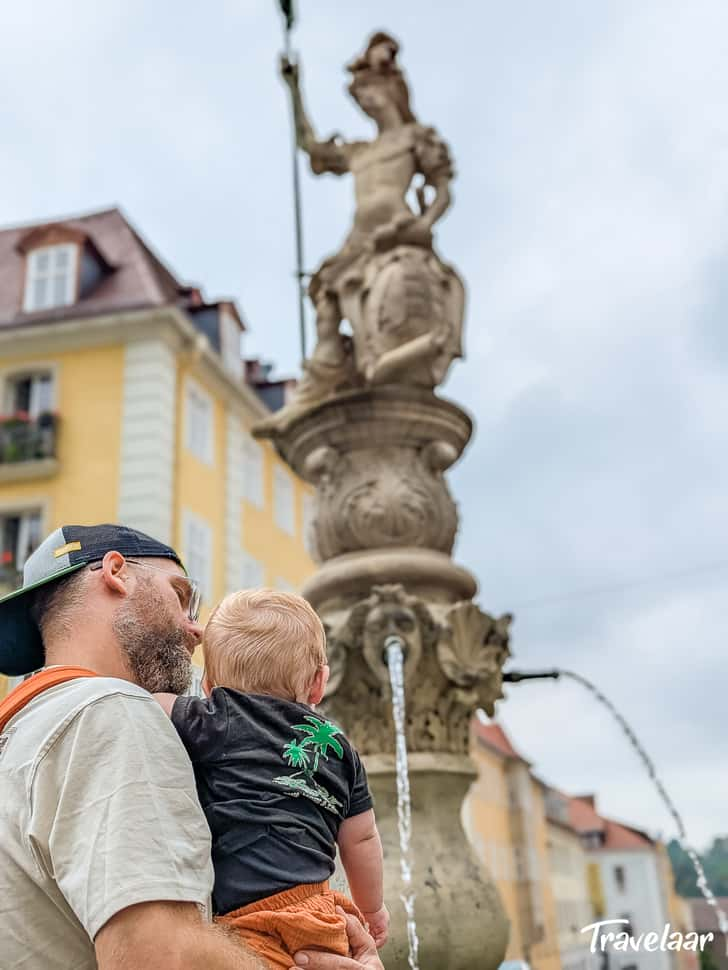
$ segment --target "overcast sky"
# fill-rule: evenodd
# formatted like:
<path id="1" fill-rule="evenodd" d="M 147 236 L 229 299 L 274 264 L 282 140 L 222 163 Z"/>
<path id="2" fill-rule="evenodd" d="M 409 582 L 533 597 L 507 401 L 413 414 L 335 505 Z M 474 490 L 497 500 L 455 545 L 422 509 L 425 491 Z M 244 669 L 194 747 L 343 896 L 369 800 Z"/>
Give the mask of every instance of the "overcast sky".
<path id="1" fill-rule="evenodd" d="M 567 667 L 594 679 L 619 706 L 649 750 L 698 847 L 728 829 L 725 714 L 728 553 L 727 480 L 728 258 L 728 13 L 722 0 L 586 3 L 533 0 L 510 3 L 309 0 L 295 32 L 310 111 L 319 133 L 366 137 L 371 129 L 344 92 L 344 67 L 374 29 L 387 28 L 399 38 L 416 114 L 448 139 L 456 162 L 455 205 L 438 230 L 438 246 L 468 282 L 467 359 L 454 367 L 444 392 L 475 416 L 478 434 L 450 479 L 463 516 L 456 557 L 478 576 L 485 610 L 514 612 L 513 667 Z M 201 283 L 210 297 L 235 296 L 250 327 L 246 351 L 274 360 L 282 373 L 295 373 L 298 363 L 287 102 L 275 69 L 282 31 L 274 0 L 74 1 L 3 3 L 0 15 L 0 223 L 6 225 L 119 205 L 180 277 Z M 546 683 L 511 687 L 498 714 L 515 743 L 543 778 L 570 792 L 596 792 L 602 812 L 670 837 L 675 829 L 619 730 L 577 685 Z M 351 182 L 303 177 L 306 264 L 310 269 L 339 245 L 352 215 Z"/>

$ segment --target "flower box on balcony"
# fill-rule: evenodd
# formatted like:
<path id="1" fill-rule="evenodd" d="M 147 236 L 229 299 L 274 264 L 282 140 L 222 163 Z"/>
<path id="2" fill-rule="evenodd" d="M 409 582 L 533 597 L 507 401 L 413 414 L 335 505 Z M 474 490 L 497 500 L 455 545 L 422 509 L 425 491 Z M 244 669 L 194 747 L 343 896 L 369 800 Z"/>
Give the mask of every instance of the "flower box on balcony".
<path id="1" fill-rule="evenodd" d="M 28 462 L 44 461 L 55 458 L 58 418 L 55 413 L 45 412 L 35 417 L 31 417 L 25 412 L 17 412 L 10 415 L 0 416 L 0 465 Z"/>

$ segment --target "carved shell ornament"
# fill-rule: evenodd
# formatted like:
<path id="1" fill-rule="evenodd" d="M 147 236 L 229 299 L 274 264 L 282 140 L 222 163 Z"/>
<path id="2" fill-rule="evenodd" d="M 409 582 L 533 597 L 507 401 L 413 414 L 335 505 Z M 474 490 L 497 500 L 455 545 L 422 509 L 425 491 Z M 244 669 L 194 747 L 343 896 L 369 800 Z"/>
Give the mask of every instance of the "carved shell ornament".
<path id="1" fill-rule="evenodd" d="M 371 545 L 383 546 L 418 543 L 427 523 L 433 519 L 437 504 L 437 497 L 430 488 L 417 478 L 387 464 L 382 463 L 373 469 L 369 477 L 352 489 L 342 503 L 342 512 L 349 530 L 359 544 L 364 547 Z"/>
<path id="2" fill-rule="evenodd" d="M 443 671 L 451 682 L 462 688 L 473 688 L 488 678 L 500 676 L 501 665 L 508 654 L 509 627 L 513 618 L 508 614 L 496 619 L 485 613 L 471 602 L 460 602 L 447 612 L 445 625 L 437 645 L 437 656 Z"/>

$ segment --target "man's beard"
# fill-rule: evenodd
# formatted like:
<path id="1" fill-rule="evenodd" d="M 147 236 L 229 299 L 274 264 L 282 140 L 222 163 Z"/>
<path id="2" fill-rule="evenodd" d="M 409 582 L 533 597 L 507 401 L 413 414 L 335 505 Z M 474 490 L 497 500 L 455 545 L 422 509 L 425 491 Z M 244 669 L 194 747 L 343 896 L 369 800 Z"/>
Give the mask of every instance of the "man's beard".
<path id="1" fill-rule="evenodd" d="M 149 692 L 166 692 L 181 694 L 188 688 L 191 681 L 192 667 L 190 653 L 186 644 L 194 645 L 189 635 L 180 627 L 175 628 L 175 622 L 163 599 L 150 580 L 142 579 L 133 594 L 122 603 L 113 619 L 113 631 L 121 647 L 134 681 Z"/>

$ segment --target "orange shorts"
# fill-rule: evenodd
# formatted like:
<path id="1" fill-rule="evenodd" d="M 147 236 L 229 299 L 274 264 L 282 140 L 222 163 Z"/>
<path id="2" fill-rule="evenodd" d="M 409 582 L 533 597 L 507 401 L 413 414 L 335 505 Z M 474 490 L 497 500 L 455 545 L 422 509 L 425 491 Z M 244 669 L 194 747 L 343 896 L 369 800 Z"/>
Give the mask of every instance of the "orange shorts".
<path id="1" fill-rule="evenodd" d="M 328 882 L 314 884 L 303 884 L 253 903 L 224 915 L 216 917 L 217 922 L 235 930 L 245 942 L 274 968 L 291 968 L 293 955 L 300 949 L 322 949 L 345 956 L 349 955 L 349 946 L 344 916 L 336 912 L 336 906 L 342 907 L 345 912 L 355 915 L 365 925 L 365 920 L 356 906 L 343 894 L 330 890 Z"/>

